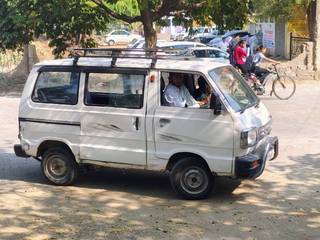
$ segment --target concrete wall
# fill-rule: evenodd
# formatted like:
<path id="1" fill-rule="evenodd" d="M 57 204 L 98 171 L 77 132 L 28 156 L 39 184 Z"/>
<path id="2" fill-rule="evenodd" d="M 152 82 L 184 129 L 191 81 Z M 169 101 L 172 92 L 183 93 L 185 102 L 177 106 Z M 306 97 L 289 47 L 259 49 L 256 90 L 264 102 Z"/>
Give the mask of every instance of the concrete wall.
<path id="1" fill-rule="evenodd" d="M 290 35 L 288 31 L 288 26 L 286 22 L 281 22 L 279 23 L 275 23 L 274 34 L 275 34 L 274 41 L 274 50 L 269 49 L 268 53 L 272 56 L 275 57 L 280 57 L 285 59 L 289 59 L 290 57 Z M 262 23 L 258 23 L 256 24 L 251 24 L 248 29 L 250 33 L 254 34 L 259 31 L 260 26 L 258 26 Z M 268 22 L 273 23 L 273 19 L 269 18 L 267 24 Z"/>
<path id="2" fill-rule="evenodd" d="M 290 43 L 290 37 L 288 33 L 287 24 L 288 23 L 282 22 L 280 23 L 276 23 L 275 26 L 275 56 L 278 56 L 282 58 L 289 59 Z"/>

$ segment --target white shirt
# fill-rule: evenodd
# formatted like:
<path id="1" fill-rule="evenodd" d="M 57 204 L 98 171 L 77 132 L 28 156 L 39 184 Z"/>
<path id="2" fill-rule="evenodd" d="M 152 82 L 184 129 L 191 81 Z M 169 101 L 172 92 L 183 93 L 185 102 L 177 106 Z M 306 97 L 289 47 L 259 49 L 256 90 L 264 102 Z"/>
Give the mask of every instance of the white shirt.
<path id="1" fill-rule="evenodd" d="M 196 101 L 191 95 L 186 87 L 183 84 L 180 88 L 170 83 L 166 88 L 164 92 L 164 98 L 165 104 L 166 106 L 183 107 L 195 108 L 199 108 L 200 106 Z"/>
<path id="2" fill-rule="evenodd" d="M 264 59 L 266 58 L 264 54 L 260 52 L 259 52 L 255 54 L 253 61 L 256 65 L 259 65 L 263 60 Z"/>

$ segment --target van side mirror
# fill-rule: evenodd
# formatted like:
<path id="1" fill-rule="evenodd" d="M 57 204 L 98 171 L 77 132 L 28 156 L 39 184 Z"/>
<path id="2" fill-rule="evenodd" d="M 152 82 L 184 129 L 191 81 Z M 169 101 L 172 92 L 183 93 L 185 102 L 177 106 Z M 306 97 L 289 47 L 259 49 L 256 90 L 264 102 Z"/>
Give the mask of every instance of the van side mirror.
<path id="1" fill-rule="evenodd" d="M 210 104 L 210 108 L 214 110 L 214 115 L 220 115 L 222 111 L 222 106 L 220 96 L 216 93 L 212 93 L 211 96 Z"/>

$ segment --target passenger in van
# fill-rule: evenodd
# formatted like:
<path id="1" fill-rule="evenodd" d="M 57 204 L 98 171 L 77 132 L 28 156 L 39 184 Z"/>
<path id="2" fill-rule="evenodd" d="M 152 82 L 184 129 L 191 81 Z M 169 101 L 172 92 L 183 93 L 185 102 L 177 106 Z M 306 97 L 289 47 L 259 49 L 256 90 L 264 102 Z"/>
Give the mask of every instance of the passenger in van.
<path id="1" fill-rule="evenodd" d="M 165 89 L 164 94 L 164 105 L 168 106 L 181 107 L 196 108 L 200 108 L 200 106 L 204 105 L 204 102 L 198 102 L 193 98 L 184 84 L 184 75 L 180 73 L 170 73 L 169 78 L 169 83 Z"/>
<path id="2" fill-rule="evenodd" d="M 198 101 L 202 102 L 206 101 L 208 104 L 210 101 L 212 91 L 210 87 L 207 83 L 205 79 L 201 76 L 198 79 L 198 84 L 199 88 L 196 89 L 194 95 L 195 99 Z"/>

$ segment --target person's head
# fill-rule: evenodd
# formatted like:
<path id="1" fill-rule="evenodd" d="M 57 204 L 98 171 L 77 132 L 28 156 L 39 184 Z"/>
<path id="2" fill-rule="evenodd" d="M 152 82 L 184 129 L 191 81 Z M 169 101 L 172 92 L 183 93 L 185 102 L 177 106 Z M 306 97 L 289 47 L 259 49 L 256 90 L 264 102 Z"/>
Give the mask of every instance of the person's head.
<path id="1" fill-rule="evenodd" d="M 243 48 L 246 47 L 246 41 L 244 40 L 240 40 L 238 44 L 239 46 Z"/>
<path id="2" fill-rule="evenodd" d="M 256 52 L 260 52 L 264 54 L 266 53 L 267 49 L 262 45 L 260 45 L 256 50 Z"/>
<path id="3" fill-rule="evenodd" d="M 171 83 L 176 86 L 179 87 L 183 85 L 184 84 L 184 80 L 183 75 L 182 73 L 170 73 L 169 78 L 170 83 Z"/>

